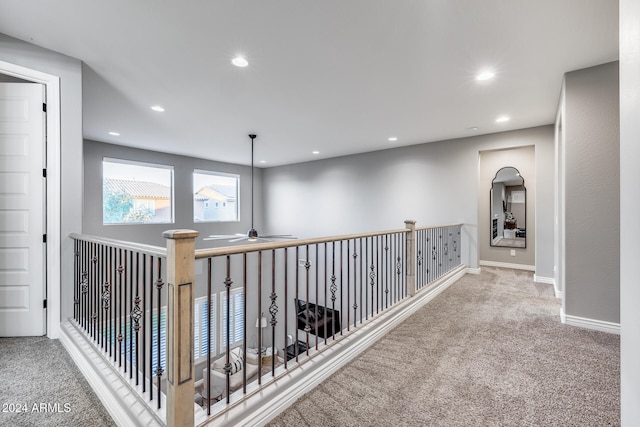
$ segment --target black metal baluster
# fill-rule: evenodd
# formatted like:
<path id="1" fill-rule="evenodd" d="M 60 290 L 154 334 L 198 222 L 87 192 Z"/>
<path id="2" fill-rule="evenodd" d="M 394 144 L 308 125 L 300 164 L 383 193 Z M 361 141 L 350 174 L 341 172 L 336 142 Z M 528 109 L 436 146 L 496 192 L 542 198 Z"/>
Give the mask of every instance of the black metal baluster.
<path id="1" fill-rule="evenodd" d="M 149 355 L 149 387 L 150 401 L 154 400 L 153 399 L 153 369 L 154 365 L 153 352 L 153 317 L 152 316 L 150 322 L 151 328 L 149 347 L 150 348 Z M 148 283 L 149 287 L 149 309 L 151 316 L 153 315 L 153 263 L 154 257 L 149 255 L 149 279 Z M 159 340 L 159 329 L 161 317 L 160 316 L 160 307 L 158 307 L 156 316 L 157 332 L 158 330 L 157 336 Z M 158 352 L 158 361 L 160 356 Z"/>
<path id="2" fill-rule="evenodd" d="M 287 347 L 289 345 L 287 340 L 288 338 L 288 273 L 288 252 L 286 246 L 284 249 L 284 348 L 283 354 L 284 362 L 284 368 L 287 369 L 288 356 Z M 290 343 L 296 347 L 297 347 L 297 342 L 295 343 Z"/>
<path id="3" fill-rule="evenodd" d="M 381 298 L 380 295 L 380 278 L 381 276 L 379 266 L 380 268 L 380 251 L 381 239 L 380 235 L 375 237 L 376 245 L 376 255 L 375 259 L 376 267 L 375 271 L 376 273 L 376 283 L 375 287 L 376 297 L 376 314 L 379 314 L 379 307 Z"/>
<path id="4" fill-rule="evenodd" d="M 388 309 L 389 305 L 389 297 L 390 289 L 389 291 L 390 279 L 391 277 L 389 271 L 389 260 L 390 255 L 389 250 L 390 250 L 389 243 L 389 235 L 385 234 L 384 238 L 385 244 L 385 249 L 384 260 L 383 264 L 385 271 L 385 309 Z"/>
<path id="5" fill-rule="evenodd" d="M 294 321 L 297 326 L 297 317 L 299 315 L 298 311 L 300 306 L 299 301 L 299 269 L 298 265 L 299 255 L 299 246 L 296 246 L 295 255 L 296 274 L 295 281 L 295 304 L 294 311 L 295 317 Z M 299 362 L 299 348 L 298 344 L 299 340 L 299 328 L 297 327 L 295 329 L 295 356 L 296 362 Z"/>
<path id="6" fill-rule="evenodd" d="M 211 399 L 211 346 L 213 325 L 211 321 L 212 301 L 212 258 L 208 257 L 207 260 L 207 311 L 206 315 L 207 345 L 206 368 L 207 376 L 204 381 L 207 392 L 205 394 L 207 411 L 207 415 L 211 415 L 211 407 L 210 403 Z"/>
<path id="7" fill-rule="evenodd" d="M 357 289 L 357 262 L 358 254 L 357 249 L 356 240 L 354 237 L 353 242 L 353 256 L 352 254 L 353 262 L 353 289 L 354 303 L 353 305 L 354 315 L 353 317 L 354 321 L 353 325 L 355 329 L 357 326 L 357 313 L 358 305 L 357 300 L 358 302 L 357 294 L 358 296 Z"/>
<path id="8" fill-rule="evenodd" d="M 373 237 L 370 237 L 371 243 L 370 261 L 369 272 L 369 284 L 371 288 L 371 316 L 373 317 L 375 313 L 374 310 L 374 296 L 375 274 L 374 258 L 375 248 L 375 242 Z"/>
<path id="9" fill-rule="evenodd" d="M 276 317 L 278 310 L 276 303 L 277 297 L 275 286 L 275 271 L 276 252 L 274 248 L 272 251 L 272 263 L 271 267 L 272 271 L 272 284 L 270 297 L 271 303 L 269 308 L 269 312 L 271 316 L 270 323 L 272 330 L 272 348 L 271 367 L 272 377 L 276 376 L 275 375 L 275 365 L 277 357 L 278 357 L 275 344 L 276 342 L 276 329 L 277 321 Z"/>
<path id="10" fill-rule="evenodd" d="M 258 385 L 261 385 L 262 369 L 262 351 L 263 347 L 262 338 L 262 322 L 261 324 L 262 316 L 262 251 L 258 251 L 258 302 L 257 300 L 258 306 L 258 348 L 260 353 L 258 359 Z"/>
<path id="11" fill-rule="evenodd" d="M 230 313 L 231 303 L 230 294 L 231 286 L 233 283 L 230 276 L 230 256 L 226 255 L 226 277 L 224 283 L 226 291 L 226 350 L 224 370 L 226 382 L 226 403 L 229 404 L 230 400 L 230 376 L 231 372 L 230 355 L 230 335 L 231 331 L 230 327 L 231 319 Z"/>
<path id="12" fill-rule="evenodd" d="M 243 343 L 243 355 L 245 355 L 243 362 L 243 393 L 246 394 L 247 375 L 247 371 L 246 367 L 247 361 L 246 355 L 247 347 L 247 305 L 247 255 L 246 251 L 243 255 L 243 335 L 244 338 Z M 259 375 L 261 376 L 261 371 Z"/>
<path id="13" fill-rule="evenodd" d="M 315 244 L 315 285 L 314 283 L 315 291 L 315 304 L 316 334 L 316 342 L 315 347 L 318 351 L 318 321 L 317 323 L 318 316 L 319 294 L 319 267 L 318 269 L 319 253 L 318 255 L 319 248 L 317 244 Z M 326 324 L 325 326 L 325 337 L 326 335 Z"/>
<path id="14" fill-rule="evenodd" d="M 347 331 L 351 331 L 350 330 L 350 302 L 349 281 L 351 276 L 350 275 L 350 255 L 351 257 L 349 240 L 346 241 L 347 249 L 347 254 L 346 261 L 347 271 L 346 275 L 347 281 L 347 302 L 346 306 L 347 310 Z"/>
<path id="15" fill-rule="evenodd" d="M 363 253 L 363 239 L 358 237 L 359 245 L 359 253 L 361 254 L 360 259 L 358 264 L 359 266 L 359 285 L 360 293 L 359 291 L 360 299 L 359 297 L 360 311 L 360 322 L 362 325 L 363 319 L 363 308 L 366 316 L 366 298 L 363 306 L 363 282 L 364 278 L 363 271 L 363 264 L 366 259 L 366 253 Z M 366 285 L 365 287 L 365 293 L 366 291 Z"/>
<path id="16" fill-rule="evenodd" d="M 343 284 L 343 242 L 341 239 L 339 249 L 340 247 L 340 323 L 341 327 L 339 332 L 342 336 L 342 326 L 344 323 L 343 319 L 344 313 L 343 303 L 344 299 Z M 332 324 L 332 328 L 334 339 L 335 341 L 335 336 L 336 332 L 334 329 L 334 324 Z M 335 307 L 334 312 L 335 314 Z"/>
<path id="17" fill-rule="evenodd" d="M 162 345 L 161 340 L 161 316 L 159 316 L 158 321 L 158 334 L 157 341 L 158 363 L 156 370 L 157 383 L 158 395 L 157 404 L 157 408 L 160 409 L 161 407 L 161 378 L 164 372 L 161 362 L 161 349 Z M 161 258 L 157 256 L 157 279 L 155 283 L 157 291 L 157 299 L 158 313 L 161 314 L 161 298 L 162 290 L 164 283 L 162 279 L 161 268 Z M 165 347 L 167 344 L 165 341 Z M 166 330 L 165 335 L 166 337 Z"/>
<path id="18" fill-rule="evenodd" d="M 310 335 L 311 327 L 309 323 L 309 303 L 310 305 L 309 296 L 309 270 L 310 266 L 309 257 L 309 247 L 307 244 L 305 247 L 305 265 L 304 263 L 305 271 L 305 288 L 306 290 L 305 295 L 306 305 L 305 312 L 306 322 L 304 330 L 306 335 L 306 351 L 307 357 L 309 354 L 309 339 Z M 317 323 L 315 323 L 315 331 L 317 337 Z"/>
<path id="19" fill-rule="evenodd" d="M 368 320 L 369 316 L 369 305 L 368 288 L 369 290 L 368 283 L 368 278 L 366 279 L 362 278 L 367 281 L 364 287 L 365 289 L 365 320 Z M 364 262 L 368 263 L 369 251 L 369 239 L 365 237 L 366 238 L 363 238 L 365 245 Z M 368 276 L 368 267 L 365 267 L 365 271 L 367 274 L 367 278 Z"/>
<path id="20" fill-rule="evenodd" d="M 323 302 L 326 307 L 327 304 L 327 298 L 328 294 L 327 294 L 328 272 L 328 259 L 327 242 L 325 242 L 324 245 L 324 281 L 323 279 L 324 285 L 324 300 Z M 328 339 L 328 334 L 324 333 L 324 343 L 326 346 Z"/>
<path id="21" fill-rule="evenodd" d="M 142 384 L 143 392 L 146 392 L 146 361 L 147 363 L 146 352 L 147 346 L 148 334 L 149 316 L 151 316 L 150 309 L 151 311 L 152 302 L 147 302 L 146 269 L 146 254 L 142 254 L 142 272 L 141 279 L 142 283 L 141 286 L 143 295 L 142 298 L 142 308 L 141 306 L 142 314 L 142 342 L 141 351 L 139 355 L 142 360 L 142 365 L 141 369 L 142 377 Z M 145 309 L 149 304 L 149 312 Z M 135 375 L 138 375 L 137 371 Z"/>
<path id="22" fill-rule="evenodd" d="M 333 241 L 332 244 L 332 268 L 331 283 L 330 288 L 331 294 L 332 308 L 335 314 L 335 304 L 337 287 L 336 283 L 335 266 L 335 241 Z M 332 334 L 334 339 L 335 339 L 335 335 Z"/>

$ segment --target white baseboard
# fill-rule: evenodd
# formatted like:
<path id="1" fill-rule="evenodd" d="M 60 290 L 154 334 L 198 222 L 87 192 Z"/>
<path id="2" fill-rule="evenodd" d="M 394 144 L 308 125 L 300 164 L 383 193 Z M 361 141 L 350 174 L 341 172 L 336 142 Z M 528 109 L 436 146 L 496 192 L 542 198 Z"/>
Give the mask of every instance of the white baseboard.
<path id="1" fill-rule="evenodd" d="M 562 323 L 572 326 L 580 327 L 588 329 L 611 333 L 620 335 L 620 324 L 616 323 L 592 319 L 585 318 L 576 316 L 568 315 L 562 311 L 561 316 Z"/>
<path id="2" fill-rule="evenodd" d="M 547 284 L 554 285 L 555 288 L 555 278 L 551 277 L 546 277 L 538 276 L 534 274 L 533 278 L 534 282 Z"/>
<path id="3" fill-rule="evenodd" d="M 256 426 L 262 426 L 274 418 L 298 399 L 328 378 L 335 372 L 373 344 L 440 293 L 465 275 L 467 270 L 464 266 L 460 267 L 427 288 L 422 289 L 413 297 L 409 297 L 404 302 L 382 314 L 348 335 L 325 351 L 303 362 L 300 367 L 287 372 L 275 382 L 266 385 L 258 392 L 230 409 L 214 420 L 215 425 Z M 208 422 L 200 417 L 196 419 L 196 426 L 205 426 Z"/>
<path id="4" fill-rule="evenodd" d="M 477 268 L 467 267 L 465 272 L 468 274 L 481 274 L 481 268 L 479 267 Z"/>
<path id="5" fill-rule="evenodd" d="M 530 271 L 535 271 L 535 266 L 518 264 L 498 262 L 482 260 L 480 260 L 479 263 L 482 266 L 488 266 L 492 267 L 505 268 L 521 270 Z"/>
<path id="6" fill-rule="evenodd" d="M 100 400 L 111 417 L 118 426 L 164 426 L 164 409 L 154 412 L 141 402 L 139 395 L 130 389 L 119 374 L 115 372 L 113 368 L 77 330 L 68 320 L 61 324 L 59 339 Z"/>
<path id="7" fill-rule="evenodd" d="M 561 299 L 563 298 L 563 292 L 559 290 L 556 283 L 555 278 L 551 277 L 546 277 L 538 276 L 534 274 L 533 278 L 534 282 L 539 283 L 549 284 L 553 286 L 554 288 L 554 294 L 556 298 Z"/>

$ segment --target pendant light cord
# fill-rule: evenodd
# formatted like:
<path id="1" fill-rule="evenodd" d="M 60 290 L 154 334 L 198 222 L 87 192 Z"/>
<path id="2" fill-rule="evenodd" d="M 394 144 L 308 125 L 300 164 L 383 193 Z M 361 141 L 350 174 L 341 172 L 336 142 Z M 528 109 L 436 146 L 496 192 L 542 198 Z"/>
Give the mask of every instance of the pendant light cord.
<path id="1" fill-rule="evenodd" d="M 251 229 L 254 229 L 254 140 L 257 136 L 253 134 L 248 135 L 251 139 Z"/>

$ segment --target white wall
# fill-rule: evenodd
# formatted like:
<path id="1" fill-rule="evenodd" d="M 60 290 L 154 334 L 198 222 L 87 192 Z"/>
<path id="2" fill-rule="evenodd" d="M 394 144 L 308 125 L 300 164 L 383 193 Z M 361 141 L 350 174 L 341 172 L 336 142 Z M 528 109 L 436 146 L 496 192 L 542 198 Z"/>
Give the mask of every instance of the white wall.
<path id="1" fill-rule="evenodd" d="M 81 61 L 23 42 L 0 33 L 0 49 L 2 61 L 55 76 L 60 77 L 60 101 L 61 121 L 60 125 L 61 141 L 60 153 L 61 163 L 59 167 L 61 172 L 60 181 L 61 186 L 60 203 L 61 207 L 60 218 L 61 246 L 59 252 L 61 259 L 60 265 L 61 273 L 60 287 L 61 301 L 61 317 L 64 319 L 73 313 L 73 244 L 67 237 L 69 233 L 81 231 L 82 215 L 82 157 L 82 78 Z M 48 263 L 57 263 L 58 259 L 49 259 Z"/>
<path id="2" fill-rule="evenodd" d="M 486 227 L 478 228 L 478 197 L 488 197 L 488 193 L 478 194 L 479 151 L 535 145 L 536 149 L 536 164 L 548 169 L 546 173 L 553 174 L 553 126 L 543 126 L 524 130 L 409 146 L 364 154 L 265 169 L 263 173 L 265 225 L 272 231 L 278 233 L 292 233 L 300 237 L 308 237 L 403 228 L 405 219 L 415 219 L 419 226 L 448 224 L 460 222 L 464 224 L 464 237 L 470 244 L 471 250 L 463 256 L 462 262 L 472 267 L 478 267 L 478 233 L 489 233 Z M 553 234 L 537 237 L 536 261 L 540 269 L 536 274 L 553 278 Z M 546 181 L 544 186 L 538 186 L 538 194 L 547 204 L 538 207 L 544 211 L 542 217 L 553 220 L 553 187 Z M 546 227 L 552 229 L 552 223 Z"/>
<path id="3" fill-rule="evenodd" d="M 613 62 L 565 74 L 565 102 L 563 120 L 564 138 L 565 218 L 565 315 L 615 323 L 620 322 L 620 261 L 620 228 L 619 209 L 620 205 L 619 148 L 619 105 L 618 62 Z"/>
<path id="4" fill-rule="evenodd" d="M 620 230 L 620 265 L 621 337 L 621 392 L 622 426 L 634 426 L 640 419 L 640 329 L 640 311 L 638 307 L 640 300 L 640 286 L 638 286 L 638 273 L 636 266 L 640 257 L 640 247 L 637 240 L 640 235 L 640 222 L 637 218 L 637 214 L 640 210 L 640 192 L 636 189 L 640 179 L 640 143 L 640 119 L 640 53 L 640 3 L 635 0 L 620 0 L 620 221 L 623 225 Z"/>

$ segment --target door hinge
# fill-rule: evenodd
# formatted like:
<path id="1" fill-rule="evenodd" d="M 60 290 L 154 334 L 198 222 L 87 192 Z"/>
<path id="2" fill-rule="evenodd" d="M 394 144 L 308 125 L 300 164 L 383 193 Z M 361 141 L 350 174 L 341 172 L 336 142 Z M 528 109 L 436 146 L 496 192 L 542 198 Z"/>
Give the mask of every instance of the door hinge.
<path id="1" fill-rule="evenodd" d="M 47 169 L 43 169 L 43 178 L 46 178 L 47 176 Z"/>
<path id="2" fill-rule="evenodd" d="M 47 235 L 45 234 L 43 234 L 43 243 L 47 243 Z"/>
<path id="3" fill-rule="evenodd" d="M 45 112 L 46 114 L 47 110 L 47 104 L 45 103 L 42 104 L 43 112 Z"/>
<path id="4" fill-rule="evenodd" d="M 46 309 L 47 307 L 47 299 L 44 299 L 43 302 L 43 308 Z"/>

